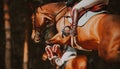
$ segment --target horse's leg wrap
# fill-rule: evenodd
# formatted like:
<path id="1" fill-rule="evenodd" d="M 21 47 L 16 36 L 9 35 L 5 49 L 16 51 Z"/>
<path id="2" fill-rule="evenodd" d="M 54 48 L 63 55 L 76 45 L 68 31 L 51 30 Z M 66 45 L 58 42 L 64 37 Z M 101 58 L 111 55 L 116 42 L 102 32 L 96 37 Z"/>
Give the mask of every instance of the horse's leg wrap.
<path id="1" fill-rule="evenodd" d="M 52 47 L 48 45 L 48 46 L 45 47 L 45 50 L 49 60 L 53 60 L 51 59 L 55 56 L 54 55 L 52 51 Z"/>
<path id="2" fill-rule="evenodd" d="M 59 54 L 61 54 L 59 49 L 60 47 L 60 45 L 56 44 L 54 44 L 53 47 L 49 46 L 50 45 L 46 46 L 45 50 L 49 60 L 50 60 L 51 64 L 59 66 L 61 66 L 63 63 L 61 59 Z M 56 52 L 57 55 L 55 55 Z"/>

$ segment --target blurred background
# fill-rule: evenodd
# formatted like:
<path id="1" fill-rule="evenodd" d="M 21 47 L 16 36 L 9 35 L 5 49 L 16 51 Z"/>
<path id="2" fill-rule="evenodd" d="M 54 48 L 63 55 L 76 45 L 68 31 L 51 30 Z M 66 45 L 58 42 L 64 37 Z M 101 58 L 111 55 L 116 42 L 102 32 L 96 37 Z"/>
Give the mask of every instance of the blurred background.
<path id="1" fill-rule="evenodd" d="M 34 43 L 31 39 L 32 25 L 31 16 L 35 8 L 37 8 L 39 6 L 52 2 L 67 1 L 65 0 L 0 0 L 0 69 L 53 69 L 50 63 L 48 62 L 44 62 L 42 59 L 42 55 L 44 51 L 44 47 L 42 43 Z M 94 61 L 91 69 L 120 69 L 120 65 L 119 63 L 109 64 L 103 61 L 96 58 L 96 61 Z M 120 15 L 120 0 L 110 0 L 110 2 L 107 10 L 111 13 L 113 14 Z M 96 57 L 94 56 L 93 56 L 94 58 Z"/>

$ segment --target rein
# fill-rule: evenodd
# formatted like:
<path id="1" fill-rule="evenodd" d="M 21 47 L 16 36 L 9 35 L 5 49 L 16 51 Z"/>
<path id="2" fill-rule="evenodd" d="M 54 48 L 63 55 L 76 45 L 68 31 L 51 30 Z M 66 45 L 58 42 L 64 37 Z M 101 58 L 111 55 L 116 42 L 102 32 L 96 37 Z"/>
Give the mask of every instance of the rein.
<path id="1" fill-rule="evenodd" d="M 63 11 L 63 10 L 67 8 L 67 12 L 68 10 L 69 9 L 65 6 L 60 10 L 58 11 L 55 17 L 55 21 L 56 20 L 57 15 Z M 62 15 L 57 21 L 63 17 Z M 64 15 L 66 13 L 65 11 Z"/>

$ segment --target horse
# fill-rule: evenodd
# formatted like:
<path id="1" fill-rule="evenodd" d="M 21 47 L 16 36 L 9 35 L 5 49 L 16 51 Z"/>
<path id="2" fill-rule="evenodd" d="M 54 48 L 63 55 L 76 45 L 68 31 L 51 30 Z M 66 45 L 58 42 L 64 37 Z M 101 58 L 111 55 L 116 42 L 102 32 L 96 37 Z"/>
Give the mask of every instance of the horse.
<path id="1" fill-rule="evenodd" d="M 50 38 L 56 33 L 56 32 L 55 28 L 56 30 L 55 24 L 51 23 L 51 22 L 48 18 L 48 20 L 44 22 L 49 23 L 48 25 L 44 27 L 43 25 L 44 28 L 45 29 L 43 29 L 36 25 L 40 25 L 35 23 L 40 21 L 36 21 L 35 19 L 36 19 L 38 15 L 36 15 L 38 11 L 36 11 L 36 13 L 32 15 L 32 25 L 33 23 L 32 37 L 36 43 L 41 42 Z M 65 66 L 56 66 L 56 69 L 63 67 L 65 67 L 65 69 L 70 69 L 68 68 L 74 69 L 75 67 L 79 69 L 81 68 L 86 69 L 87 65 L 86 67 L 87 61 L 86 56 L 82 55 L 83 56 L 76 57 L 76 55 L 74 55 L 75 51 L 73 52 L 74 48 L 73 50 L 71 47 L 72 51 L 73 53 L 72 53 L 68 55 L 68 54 L 69 53 L 71 52 L 66 52 L 67 50 L 68 49 L 71 49 L 68 47 L 66 47 L 67 49 L 64 50 L 60 50 L 61 53 L 55 52 L 53 52 L 57 54 L 57 57 L 61 57 L 60 58 L 64 56 L 66 59 L 65 55 L 66 55 L 70 56 L 65 60 L 68 60 L 69 61 L 69 62 L 66 62 Z M 64 9 L 66 8 L 62 6 L 65 6 L 65 3 L 61 2 L 58 3 L 54 3 L 50 4 L 52 7 L 56 8 L 57 6 L 57 10 L 60 10 L 56 12 L 56 16 L 57 15 L 61 13 L 63 11 L 58 9 Z M 42 58 L 45 62 L 48 57 L 46 56 L 48 56 L 47 53 L 44 53 Z M 73 61 L 79 63 L 75 65 L 74 64 Z M 55 14 L 55 11 L 50 11 L 53 13 L 54 12 Z M 44 12 L 44 13 L 48 15 L 48 13 Z M 64 11 L 62 15 L 66 12 Z M 38 7 L 39 10 L 41 7 Z M 74 65 L 74 66 L 70 66 L 70 65 Z M 78 60 L 79 62 L 80 63 L 77 62 Z M 42 38 L 37 38 L 40 37 Z M 70 59 L 70 61 L 69 60 L 67 59 Z M 49 6 L 48 4 L 47 6 Z M 42 33 L 39 33 L 40 32 Z"/>
<path id="2" fill-rule="evenodd" d="M 101 14 L 99 14 L 94 16 L 89 19 L 85 25 L 81 27 L 79 25 L 77 28 L 77 36 L 73 38 L 75 45 L 75 47 L 74 48 L 86 50 L 96 50 L 98 51 L 98 55 L 106 61 L 109 62 L 119 62 L 120 60 L 120 19 L 119 21 L 120 17 L 119 15 L 117 15 L 105 13 Z M 71 25 L 68 20 L 68 18 L 63 17 L 65 16 L 69 16 L 69 14 L 71 10 L 72 9 L 67 7 L 66 8 L 65 3 L 57 2 L 59 3 L 52 3 L 41 6 L 37 8 L 37 11 L 35 15 L 36 16 L 35 20 L 36 22 L 34 23 L 36 28 L 35 32 L 33 32 L 35 36 L 38 31 L 40 36 L 40 33 L 44 31 L 42 30 L 49 24 L 51 26 L 55 24 L 56 25 L 57 33 L 56 35 L 51 38 L 52 39 L 47 40 L 47 43 L 52 44 L 56 44 L 65 45 L 63 44 L 71 45 L 71 40 L 72 36 L 68 35 L 68 36 L 63 37 L 62 31 L 65 26 L 71 26 Z M 43 40 L 39 37 L 37 37 L 39 40 Z M 84 63 L 86 60 L 87 59 L 84 59 Z M 37 38 L 35 37 L 32 39 Z M 73 63 L 73 62 L 74 61 L 70 62 Z"/>

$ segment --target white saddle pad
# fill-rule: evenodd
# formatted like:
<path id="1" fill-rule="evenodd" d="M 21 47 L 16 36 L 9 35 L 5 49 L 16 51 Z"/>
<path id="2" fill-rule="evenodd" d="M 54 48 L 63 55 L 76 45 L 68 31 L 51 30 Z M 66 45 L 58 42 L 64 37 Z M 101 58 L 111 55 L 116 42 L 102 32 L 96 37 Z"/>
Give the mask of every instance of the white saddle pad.
<path id="1" fill-rule="evenodd" d="M 97 14 L 99 14 L 105 12 L 105 11 L 96 12 L 88 11 L 78 20 L 78 26 L 82 26 L 93 16 Z M 68 18 L 68 20 L 71 24 L 72 23 L 72 19 L 70 18 Z M 69 13 L 69 15 L 70 15 L 70 14 Z"/>

